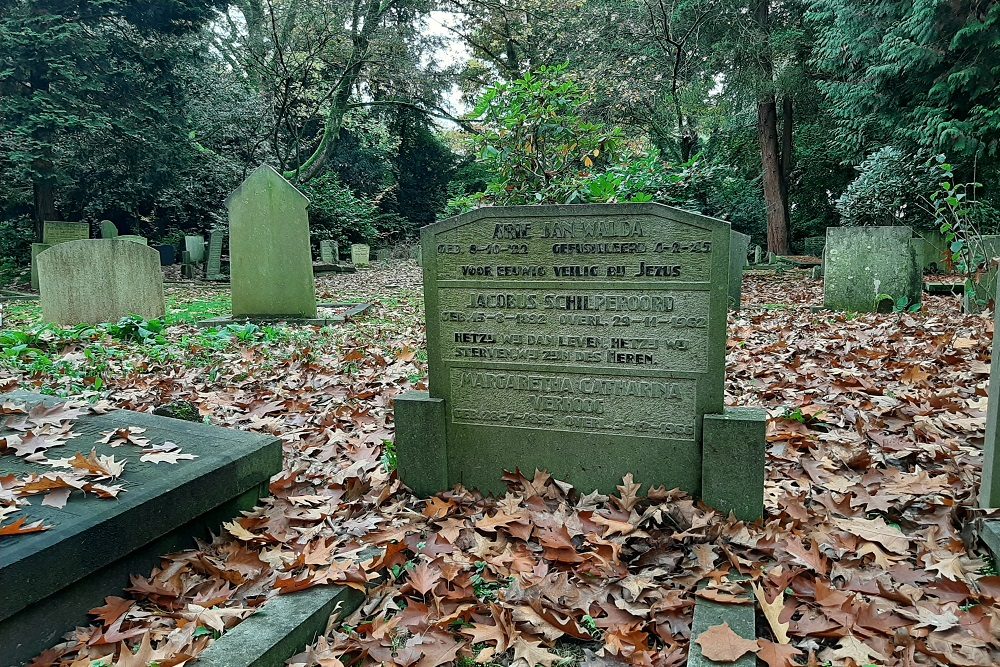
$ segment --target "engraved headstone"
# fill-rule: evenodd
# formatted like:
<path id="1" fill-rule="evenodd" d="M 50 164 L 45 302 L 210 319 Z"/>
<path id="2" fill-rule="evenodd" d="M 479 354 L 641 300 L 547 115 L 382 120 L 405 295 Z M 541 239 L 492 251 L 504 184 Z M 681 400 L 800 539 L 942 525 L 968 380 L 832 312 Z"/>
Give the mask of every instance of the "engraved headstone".
<path id="1" fill-rule="evenodd" d="M 363 244 L 353 244 L 351 247 L 351 253 L 352 263 L 356 266 L 370 266 L 370 246 Z"/>
<path id="2" fill-rule="evenodd" d="M 89 239 L 90 233 L 89 223 L 66 222 L 52 221 L 43 221 L 43 243 L 53 245 L 66 242 Z"/>
<path id="3" fill-rule="evenodd" d="M 708 503 L 750 519 L 762 515 L 765 413 L 759 410 L 726 411 L 723 402 L 731 233 L 728 223 L 655 204 L 486 208 L 422 229 L 430 392 L 411 392 L 396 400 L 396 443 L 401 478 L 419 493 L 428 494 L 460 484 L 487 492 L 502 492 L 502 471 L 546 469 L 582 490 L 612 491 L 628 472 L 638 481 L 702 494 Z"/>
<path id="4" fill-rule="evenodd" d="M 847 311 L 870 312 L 877 310 L 881 301 L 905 299 L 908 305 L 921 302 L 924 241 L 913 236 L 911 228 L 903 226 L 891 227 L 832 227 L 827 229 L 824 268 L 824 304 L 826 308 Z"/>
<path id="5" fill-rule="evenodd" d="M 320 240 L 320 253 L 321 261 L 326 264 L 335 264 L 339 262 L 339 246 L 336 240 Z"/>
<path id="6" fill-rule="evenodd" d="M 730 310 L 740 310 L 741 303 L 743 271 L 747 264 L 747 258 L 751 240 L 750 236 L 737 232 L 732 232 L 730 251 L 729 284 L 729 290 Z"/>
<path id="7" fill-rule="evenodd" d="M 205 240 L 203 236 L 199 235 L 186 235 L 184 238 L 184 248 L 189 254 L 191 263 L 199 264 L 205 261 Z"/>
<path id="8" fill-rule="evenodd" d="M 119 233 L 117 228 L 113 222 L 109 220 L 104 220 L 100 222 L 101 238 L 108 239 L 119 237 Z"/>
<path id="9" fill-rule="evenodd" d="M 212 281 L 224 280 L 225 276 L 222 272 L 222 253 L 225 236 L 225 232 L 218 230 L 212 230 L 209 235 L 208 252 L 206 263 L 206 279 Z"/>
<path id="10" fill-rule="evenodd" d="M 230 252 L 233 316 L 277 316 L 316 318 L 317 311 L 307 210 L 308 199 L 271 167 L 263 165 L 250 174 L 226 201 L 229 214 Z"/>
<path id="11" fill-rule="evenodd" d="M 91 324 L 117 321 L 126 315 L 137 315 L 147 319 L 163 318 L 165 310 L 159 252 L 147 246 L 119 238 L 84 240 L 57 244 L 37 256 L 43 321 L 70 326 L 84 323 Z"/>

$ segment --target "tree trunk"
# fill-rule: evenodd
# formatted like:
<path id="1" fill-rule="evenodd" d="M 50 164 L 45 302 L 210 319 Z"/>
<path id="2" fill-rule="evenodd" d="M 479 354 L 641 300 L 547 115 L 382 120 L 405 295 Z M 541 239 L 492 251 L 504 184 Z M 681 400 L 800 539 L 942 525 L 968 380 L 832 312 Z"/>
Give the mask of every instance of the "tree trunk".
<path id="1" fill-rule="evenodd" d="M 44 221 L 57 220 L 54 203 L 54 197 L 55 193 L 51 177 L 37 173 L 45 167 L 36 163 L 34 169 L 36 173 L 32 179 L 34 199 L 33 220 L 36 242 L 41 243 L 43 239 Z M 51 163 L 49 163 L 47 172 L 51 172 Z"/>
<path id="2" fill-rule="evenodd" d="M 760 92 L 758 96 L 758 135 L 760 147 L 765 200 L 767 212 L 767 246 L 769 251 L 779 255 L 788 254 L 790 250 L 790 226 L 783 167 L 778 135 L 776 100 L 773 88 L 773 65 L 770 48 L 769 0 L 758 0 L 754 16 L 761 37 L 760 72 Z M 786 131 L 791 131 L 790 123 Z M 792 157 L 789 150 L 788 161 Z"/>
<path id="3" fill-rule="evenodd" d="M 787 255 L 789 251 L 789 223 L 783 183 L 782 168 L 778 142 L 776 102 L 773 96 L 758 103 L 758 132 L 762 162 L 764 193 L 767 212 L 767 247 L 770 252 L 780 255 Z"/>
<path id="4" fill-rule="evenodd" d="M 32 138 L 38 147 L 39 153 L 31 163 L 34 206 L 33 207 L 33 223 L 36 242 L 43 242 L 44 220 L 56 220 L 55 203 L 55 177 L 53 159 L 53 134 L 50 128 L 43 125 L 36 125 L 32 131 Z M 46 95 L 50 87 L 47 67 L 40 60 L 33 65 L 30 76 L 30 95 Z"/>
<path id="5" fill-rule="evenodd" d="M 788 191 L 789 180 L 792 169 L 794 157 L 793 152 L 793 100 L 791 96 L 786 94 L 782 100 L 783 110 L 782 141 L 781 148 L 782 176 L 786 194 Z"/>

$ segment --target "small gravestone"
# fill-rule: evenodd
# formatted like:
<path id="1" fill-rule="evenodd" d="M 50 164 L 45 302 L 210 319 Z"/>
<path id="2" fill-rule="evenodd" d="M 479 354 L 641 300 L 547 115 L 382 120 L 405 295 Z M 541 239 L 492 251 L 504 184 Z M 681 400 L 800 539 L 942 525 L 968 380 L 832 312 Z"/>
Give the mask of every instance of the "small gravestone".
<path id="1" fill-rule="evenodd" d="M 53 245 L 66 242 L 89 239 L 90 233 L 89 223 L 64 222 L 52 221 L 43 221 L 43 243 Z"/>
<path id="2" fill-rule="evenodd" d="M 186 235 L 184 238 L 184 249 L 189 253 L 190 261 L 196 264 L 201 264 L 205 259 L 205 240 L 203 236 L 199 235 Z"/>
<path id="3" fill-rule="evenodd" d="M 746 266 L 751 240 L 750 236 L 733 231 L 730 248 L 729 287 L 729 304 L 731 310 L 741 310 L 741 299 L 743 272 Z"/>
<path id="4" fill-rule="evenodd" d="M 815 237 L 809 237 L 804 240 L 803 245 L 804 254 L 810 256 L 822 258 L 826 239 L 825 236 L 817 236 Z"/>
<path id="5" fill-rule="evenodd" d="M 751 520 L 762 515 L 766 416 L 762 409 L 725 410 L 724 391 L 731 229 L 726 222 L 655 204 L 484 208 L 422 229 L 430 391 L 408 393 L 395 401 L 396 444 L 400 477 L 419 494 L 432 494 L 460 484 L 487 492 L 503 493 L 502 471 L 545 469 L 583 491 L 613 491 L 628 472 L 641 482 L 698 493 L 713 506 Z"/>
<path id="6" fill-rule="evenodd" d="M 86 613 L 129 585 L 129 576 L 147 574 L 166 554 L 195 547 L 197 540 L 217 535 L 223 523 L 252 508 L 266 490 L 269 477 L 282 469 L 281 442 L 275 437 L 120 410 L 91 412 L 85 406 L 65 423 L 73 428 L 67 441 L 47 439 L 41 455 L 50 461 L 95 455 L 126 463 L 116 479 L 89 479 L 108 488 L 122 486 L 113 498 L 98 498 L 100 490 L 72 488 L 63 504 L 43 502 L 41 494 L 29 498 L 33 501 L 0 524 L 24 518 L 26 524 L 41 522 L 48 530 L 4 538 L 0 542 L 0 665 L 21 665 L 59 642 L 64 634 L 93 621 Z M 57 477 L 65 471 L 19 457 L 9 448 L 0 452 L 0 469 L 5 477 L 5 488 L 33 474 Z M 28 408 L 38 405 L 59 408 L 61 400 L 19 392 L 0 395 L 0 405 Z M 112 447 L 101 435 L 130 429 L 133 441 Z M 0 438 L 12 435 L 0 425 Z M 112 240 L 100 240 L 96 243 L 118 243 Z"/>
<path id="7" fill-rule="evenodd" d="M 763 248 L 759 245 L 755 245 L 753 249 L 753 265 L 757 265 L 761 264 L 763 255 Z"/>
<path id="8" fill-rule="evenodd" d="M 43 321 L 71 327 L 83 323 L 92 324 L 117 321 L 127 315 L 136 315 L 146 319 L 162 318 L 166 314 L 158 252 L 146 246 L 119 238 L 84 240 L 57 244 L 37 256 Z"/>
<path id="9" fill-rule="evenodd" d="M 824 307 L 834 310 L 872 312 L 878 310 L 880 302 L 905 300 L 908 305 L 920 303 L 922 294 L 923 240 L 913 237 L 910 227 L 894 227 L 832 227 L 827 230 L 824 270 Z"/>
<path id="10" fill-rule="evenodd" d="M 229 214 L 230 252 L 233 316 L 283 316 L 303 318 L 316 318 L 317 310 L 307 210 L 308 199 L 271 167 L 264 165 L 252 172 L 243 183 L 226 201 Z"/>
<path id="11" fill-rule="evenodd" d="M 392 250 L 389 248 L 380 248 L 375 251 L 376 260 L 381 262 L 382 261 L 389 261 L 392 257 Z"/>
<path id="12" fill-rule="evenodd" d="M 148 239 L 145 237 L 137 235 L 119 235 L 116 239 L 128 241 L 135 243 L 138 243 L 144 245 L 148 245 Z"/>
<path id="13" fill-rule="evenodd" d="M 227 279 L 222 270 L 222 253 L 225 237 L 225 232 L 218 230 L 214 230 L 210 232 L 208 246 L 208 253 L 206 261 L 206 279 L 212 281 L 221 281 Z"/>
<path id="14" fill-rule="evenodd" d="M 118 237 L 119 233 L 117 228 L 113 222 L 109 220 L 104 220 L 100 222 L 101 238 L 106 239 L 110 239 Z"/>
<path id="15" fill-rule="evenodd" d="M 53 246 L 49 244 L 33 243 L 31 246 L 31 267 L 30 280 L 32 289 L 38 290 L 39 286 L 38 279 L 38 273 L 37 256 L 42 252 Z"/>
<path id="16" fill-rule="evenodd" d="M 351 247 L 351 257 L 352 263 L 356 266 L 365 267 L 370 265 L 370 246 L 363 244 L 353 244 Z"/>
<path id="17" fill-rule="evenodd" d="M 320 240 L 320 253 L 321 261 L 326 264 L 335 264 L 339 263 L 339 246 L 337 242 L 333 240 Z"/>

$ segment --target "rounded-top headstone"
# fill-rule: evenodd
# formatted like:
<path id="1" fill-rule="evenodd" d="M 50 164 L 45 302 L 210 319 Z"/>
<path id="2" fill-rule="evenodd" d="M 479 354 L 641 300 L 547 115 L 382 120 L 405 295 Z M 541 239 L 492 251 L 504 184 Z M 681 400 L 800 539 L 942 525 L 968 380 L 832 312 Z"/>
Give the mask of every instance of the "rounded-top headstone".
<path id="1" fill-rule="evenodd" d="M 125 316 L 136 315 L 148 320 L 165 316 L 165 307 L 158 251 L 144 245 L 120 239 L 92 239 L 60 243 L 40 253 L 37 257 L 43 321 L 70 326 L 117 321 Z"/>

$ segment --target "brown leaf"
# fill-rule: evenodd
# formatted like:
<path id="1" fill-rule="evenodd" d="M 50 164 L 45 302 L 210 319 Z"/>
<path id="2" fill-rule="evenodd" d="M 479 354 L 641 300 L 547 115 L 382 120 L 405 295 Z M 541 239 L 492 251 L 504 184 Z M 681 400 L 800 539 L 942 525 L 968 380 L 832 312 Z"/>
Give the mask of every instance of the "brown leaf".
<path id="1" fill-rule="evenodd" d="M 704 657 L 717 662 L 734 662 L 749 652 L 756 653 L 759 649 L 756 641 L 745 639 L 736 634 L 726 622 L 722 624 L 710 627 L 697 638 L 696 643 L 701 647 Z"/>

